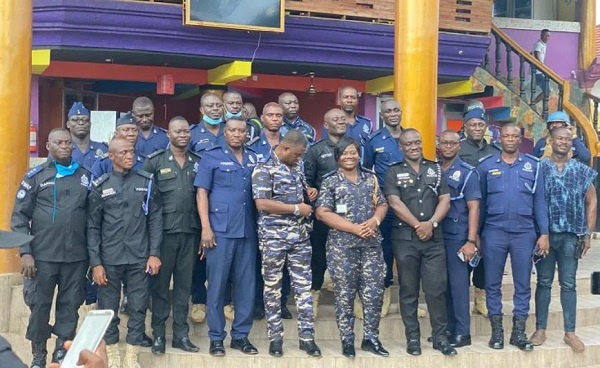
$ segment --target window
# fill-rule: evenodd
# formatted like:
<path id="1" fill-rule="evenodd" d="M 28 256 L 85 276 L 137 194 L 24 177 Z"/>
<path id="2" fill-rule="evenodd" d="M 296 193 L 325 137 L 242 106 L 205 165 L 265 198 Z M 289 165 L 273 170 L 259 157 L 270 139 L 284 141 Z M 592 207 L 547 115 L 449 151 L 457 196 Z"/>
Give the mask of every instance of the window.
<path id="1" fill-rule="evenodd" d="M 526 19 L 532 19 L 533 13 L 533 7 L 532 0 L 494 0 L 494 16 L 497 17 L 519 18 Z"/>

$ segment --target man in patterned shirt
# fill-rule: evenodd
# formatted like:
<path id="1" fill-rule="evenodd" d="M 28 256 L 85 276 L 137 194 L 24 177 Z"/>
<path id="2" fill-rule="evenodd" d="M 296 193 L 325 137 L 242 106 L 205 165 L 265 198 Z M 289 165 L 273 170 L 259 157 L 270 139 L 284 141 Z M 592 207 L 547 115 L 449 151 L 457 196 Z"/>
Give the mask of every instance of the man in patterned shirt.
<path id="1" fill-rule="evenodd" d="M 535 295 L 536 309 L 536 330 L 530 340 L 533 345 L 542 345 L 546 338 L 545 332 L 547 324 L 552 285 L 557 263 L 560 288 L 560 296 L 564 322 L 564 342 L 576 352 L 584 352 L 585 346 L 575 333 L 577 296 L 576 291 L 576 273 L 579 259 L 586 254 L 590 247 L 590 234 L 595 231 L 597 203 L 596 192 L 593 182 L 597 175 L 595 171 L 575 159 L 568 157 L 571 151 L 573 139 L 570 129 L 562 127 L 551 130 L 550 141 L 553 155 L 541 162 L 545 180 L 544 187 L 548 205 L 550 240 L 550 247 L 546 256 L 537 262 L 537 286 Z"/>
<path id="2" fill-rule="evenodd" d="M 312 281 L 311 266 L 311 256 L 312 252 L 309 240 L 309 235 L 311 228 L 310 217 L 312 213 L 312 207 L 304 202 L 304 191 L 306 185 L 300 163 L 308 143 L 304 135 L 298 131 L 290 131 L 272 151 L 268 160 L 264 163 L 259 163 L 253 173 L 252 182 L 253 194 L 259 214 L 258 224 L 259 246 L 262 256 L 262 272 L 264 280 L 264 296 L 265 314 L 267 318 L 267 331 L 270 342 L 269 353 L 273 356 L 283 356 L 283 325 L 281 321 L 281 301 L 282 269 L 287 260 L 288 269 L 291 277 L 298 313 L 298 330 L 300 341 L 300 349 L 312 356 L 320 356 L 321 352 L 314 340 L 314 325 L 313 300 L 310 290 Z"/>

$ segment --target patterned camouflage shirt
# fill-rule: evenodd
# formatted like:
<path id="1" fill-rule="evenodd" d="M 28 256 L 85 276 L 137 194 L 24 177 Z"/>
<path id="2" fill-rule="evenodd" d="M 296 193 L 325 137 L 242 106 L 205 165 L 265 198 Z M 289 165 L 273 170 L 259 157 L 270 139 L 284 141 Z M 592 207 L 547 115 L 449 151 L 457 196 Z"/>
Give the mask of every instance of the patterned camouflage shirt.
<path id="1" fill-rule="evenodd" d="M 386 202 L 383 194 L 379 192 L 379 187 L 376 181 L 374 172 L 361 167 L 358 177 L 358 181 L 355 183 L 349 180 L 339 171 L 335 171 L 328 174 L 324 177 L 316 204 L 317 207 L 325 207 L 330 209 L 338 215 L 353 223 L 359 224 L 369 219 L 373 216 L 375 210 L 374 201 L 378 205 Z M 334 229 L 330 229 L 328 238 L 328 242 L 335 246 L 350 247 L 367 247 L 380 246 L 382 239 L 381 233 L 378 231 L 376 236 L 366 239 L 362 239 L 356 235 Z M 376 192 L 374 196 L 374 189 Z"/>
<path id="2" fill-rule="evenodd" d="M 291 168 L 281 162 L 272 149 L 270 157 L 266 162 L 258 164 L 252 174 L 252 187 L 254 199 L 269 199 L 288 204 L 298 204 L 303 203 L 304 178 L 301 163 Z M 308 240 L 311 229 L 310 221 L 301 216 L 290 214 L 272 214 L 259 210 L 258 227 L 259 240 L 278 239 L 294 243 Z"/>

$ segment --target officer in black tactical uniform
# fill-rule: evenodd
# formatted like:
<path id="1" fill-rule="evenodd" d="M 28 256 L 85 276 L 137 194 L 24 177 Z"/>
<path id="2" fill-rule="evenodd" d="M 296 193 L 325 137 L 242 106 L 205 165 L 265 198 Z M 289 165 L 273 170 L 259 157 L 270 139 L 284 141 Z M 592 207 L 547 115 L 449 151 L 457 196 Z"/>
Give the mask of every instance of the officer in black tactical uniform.
<path id="1" fill-rule="evenodd" d="M 73 148 L 70 131 L 64 129 L 54 129 L 49 133 L 47 147 L 52 158 L 45 163 L 30 170 L 21 181 L 17 194 L 11 221 L 11 230 L 36 236 L 30 244 L 22 245 L 19 249 L 21 257 L 22 273 L 24 277 L 24 292 L 25 302 L 31 310 L 26 336 L 32 343 L 33 361 L 31 367 L 46 368 L 46 342 L 52 332 L 57 336 L 56 347 L 52 357 L 52 362 L 61 362 L 65 355 L 64 341 L 74 339 L 78 318 L 78 310 L 84 299 L 85 274 L 88 266 L 88 257 L 85 224 L 88 191 L 90 186 L 90 173 L 71 158 Z M 55 291 L 58 286 L 56 313 L 54 326 L 49 325 L 50 312 Z"/>
<path id="2" fill-rule="evenodd" d="M 125 139 L 114 138 L 109 145 L 109 157 L 112 162 L 113 171 L 103 175 L 93 182 L 94 187 L 89 196 L 88 219 L 87 227 L 89 240 L 90 267 L 92 267 L 94 281 L 99 285 L 98 304 L 99 309 L 111 309 L 115 311 L 115 315 L 105 335 L 109 367 L 119 367 L 120 357 L 118 347 L 119 336 L 118 329 L 119 320 L 118 312 L 122 280 L 127 282 L 127 296 L 129 300 L 129 315 L 126 353 L 123 368 L 138 368 L 137 357 L 144 333 L 144 323 L 149 289 L 148 284 L 148 276 L 156 275 L 161 267 L 160 252 L 163 225 L 162 208 L 152 174 L 145 171 L 132 169 L 135 157 L 133 144 Z"/>

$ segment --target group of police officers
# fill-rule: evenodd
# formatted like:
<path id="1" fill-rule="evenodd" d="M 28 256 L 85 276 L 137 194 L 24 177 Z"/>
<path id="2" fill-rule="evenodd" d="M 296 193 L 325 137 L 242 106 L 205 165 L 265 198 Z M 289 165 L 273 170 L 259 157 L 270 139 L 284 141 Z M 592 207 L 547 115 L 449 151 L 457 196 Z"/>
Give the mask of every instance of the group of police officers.
<path id="1" fill-rule="evenodd" d="M 532 246 L 536 243 L 540 255 L 548 250 L 548 219 L 538 158 L 518 153 L 521 130 L 514 124 L 503 125 L 499 146 L 485 142 L 485 111 L 477 105 L 464 114 L 464 137 L 453 131 L 442 132 L 438 143 L 439 163 L 423 159 L 421 133 L 401 126 L 402 112 L 398 102 L 390 98 L 381 104 L 382 128 L 371 134 L 371 120 L 357 114 L 358 92 L 352 87 L 342 87 L 338 96 L 339 107 L 325 112 L 323 138 L 315 143 L 315 129 L 299 116 L 299 100 L 291 93 L 283 93 L 277 102 L 266 103 L 260 117 L 252 116 L 253 106 L 244 105 L 240 93 L 203 94 L 200 105 L 202 121 L 192 126 L 180 115 L 169 120 L 168 131 L 154 125 L 153 101 L 143 96 L 134 101 L 131 112 L 118 118 L 115 135 L 108 145 L 90 140 L 90 113 L 81 103 L 75 103 L 68 114 L 67 129 L 53 129 L 48 138 L 49 161 L 28 171 L 17 192 L 12 221 L 12 230 L 36 235 L 31 244 L 20 248 L 25 300 L 32 311 L 26 336 L 32 343 L 33 367 L 46 367 L 46 343 L 52 332 L 58 337 L 51 361 L 60 363 L 66 352 L 64 342 L 74 338 L 80 304 L 95 297 L 92 285 L 98 285 L 97 307 L 116 311 L 105 337 L 109 367 L 137 368 L 139 346 L 151 346 L 153 354 L 165 353 L 165 323 L 171 311 L 169 291 L 172 278 L 173 347 L 192 353 L 200 349 L 189 340 L 188 309 L 191 293 L 193 322 L 208 321 L 211 356 L 225 356 L 225 319 L 232 319 L 230 347 L 251 355 L 259 352 L 248 339 L 253 320 L 266 317 L 270 355 L 283 356 L 283 319 L 292 317 L 286 306 L 288 294 L 293 290 L 298 314 L 299 347 L 312 357 L 322 355 L 314 339 L 314 324 L 325 273 L 328 268 L 334 283 L 336 317 L 344 356 L 354 357 L 354 315 L 366 319 L 362 349 L 383 356 L 389 355 L 378 339 L 379 319 L 389 311 L 394 258 L 399 271 L 400 305 L 409 355 L 421 355 L 418 300 L 421 284 L 430 314 L 433 347 L 446 355 L 456 355 L 456 347 L 470 345 L 469 272 L 474 267 L 475 309 L 490 318 L 492 329 L 491 348 L 503 348 L 501 284 L 507 253 L 511 254 L 515 287 L 515 310 L 511 343 L 526 351 L 533 349 L 524 332 L 529 307 Z M 128 315 L 126 352 L 122 364 L 119 350 L 118 315 L 122 287 Z M 152 310 L 153 340 L 146 335 L 144 321 L 149 304 Z M 59 287 L 54 327 L 48 323 L 55 287 Z M 87 267 L 91 291 L 84 292 Z M 585 146 L 580 145 L 578 154 L 585 158 Z"/>

